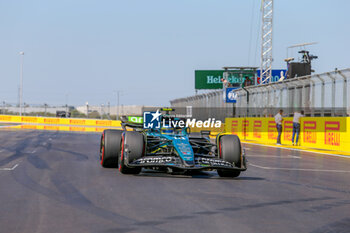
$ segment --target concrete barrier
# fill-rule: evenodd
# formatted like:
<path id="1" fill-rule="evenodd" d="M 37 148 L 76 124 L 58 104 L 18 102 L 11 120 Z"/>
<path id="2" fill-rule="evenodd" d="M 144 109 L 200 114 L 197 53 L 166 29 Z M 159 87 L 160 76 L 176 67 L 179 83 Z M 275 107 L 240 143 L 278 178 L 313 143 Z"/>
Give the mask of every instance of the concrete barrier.
<path id="1" fill-rule="evenodd" d="M 109 120 L 90 119 L 72 118 L 62 118 L 42 117 L 22 116 L 4 115 L 0 115 L 0 122 L 4 122 L 19 123 L 28 124 L 49 125 L 66 125 L 87 126 L 109 127 L 121 127 L 121 121 Z"/>

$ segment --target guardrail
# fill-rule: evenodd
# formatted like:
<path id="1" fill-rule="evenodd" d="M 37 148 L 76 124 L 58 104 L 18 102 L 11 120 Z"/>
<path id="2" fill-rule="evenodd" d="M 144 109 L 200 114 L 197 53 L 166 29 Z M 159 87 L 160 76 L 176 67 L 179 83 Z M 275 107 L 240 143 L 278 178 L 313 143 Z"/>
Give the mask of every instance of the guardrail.
<path id="1" fill-rule="evenodd" d="M 241 88 L 236 90 L 237 96 L 237 104 L 224 103 L 224 94 L 225 90 L 220 90 L 193 96 L 171 100 L 170 102 L 172 107 L 185 107 L 189 106 L 207 108 L 220 108 L 229 109 L 226 111 L 226 117 L 262 117 L 267 115 L 272 112 L 271 109 L 282 108 L 287 116 L 291 116 L 296 109 L 304 109 L 306 116 L 346 116 L 350 115 L 350 95 L 349 91 L 350 87 L 349 81 L 350 75 L 350 68 L 346 69 L 340 70 L 313 75 L 300 77 L 278 82 L 255 86 L 250 86 L 243 89 Z"/>

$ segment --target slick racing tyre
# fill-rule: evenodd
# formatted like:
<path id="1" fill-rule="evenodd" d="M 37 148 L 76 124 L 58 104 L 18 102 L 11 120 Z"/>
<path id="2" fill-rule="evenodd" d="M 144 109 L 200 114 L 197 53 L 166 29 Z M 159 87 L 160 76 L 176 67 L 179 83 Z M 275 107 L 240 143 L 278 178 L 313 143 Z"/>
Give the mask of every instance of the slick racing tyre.
<path id="1" fill-rule="evenodd" d="M 100 155 L 101 165 L 104 167 L 109 167 L 109 168 L 118 166 L 118 155 L 120 152 L 120 146 L 122 130 L 115 130 L 107 129 L 109 130 L 104 130 L 104 131 L 101 137 L 100 150 Z"/>
<path id="2" fill-rule="evenodd" d="M 241 167 L 242 154 L 241 151 L 241 145 L 239 137 L 236 135 L 224 135 L 220 138 L 219 153 L 220 158 L 232 164 L 233 162 L 236 167 Z M 218 169 L 217 171 L 220 177 L 237 177 L 240 175 L 240 171 L 236 170 L 230 170 Z"/>
<path id="3" fill-rule="evenodd" d="M 141 167 L 137 167 L 133 168 L 127 166 L 126 164 L 130 163 L 137 159 L 141 158 L 144 154 L 145 148 L 145 143 L 143 134 L 138 132 L 132 131 L 126 131 L 122 134 L 121 147 L 121 151 L 119 157 L 119 171 L 124 174 L 136 174 L 140 173 L 142 168 Z"/>

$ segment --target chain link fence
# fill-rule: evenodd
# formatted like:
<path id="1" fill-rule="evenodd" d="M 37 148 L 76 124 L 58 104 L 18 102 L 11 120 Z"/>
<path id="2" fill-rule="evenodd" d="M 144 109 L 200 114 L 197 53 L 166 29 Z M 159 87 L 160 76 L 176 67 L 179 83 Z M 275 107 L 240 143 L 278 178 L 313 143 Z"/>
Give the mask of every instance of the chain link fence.
<path id="1" fill-rule="evenodd" d="M 350 86 L 349 82 L 350 76 L 350 68 L 346 69 L 295 78 L 267 84 L 237 89 L 237 103 L 225 103 L 224 99 L 225 93 L 225 89 L 188 97 L 176 99 L 170 101 L 172 107 L 179 107 L 184 108 L 188 106 L 195 108 L 207 108 L 210 113 L 209 117 L 215 117 L 220 120 L 226 117 L 256 117 L 271 116 L 275 114 L 279 109 L 283 109 L 286 116 L 292 116 L 294 111 L 299 110 L 304 110 L 306 116 L 310 116 L 314 117 L 321 116 L 349 116 L 350 112 Z"/>

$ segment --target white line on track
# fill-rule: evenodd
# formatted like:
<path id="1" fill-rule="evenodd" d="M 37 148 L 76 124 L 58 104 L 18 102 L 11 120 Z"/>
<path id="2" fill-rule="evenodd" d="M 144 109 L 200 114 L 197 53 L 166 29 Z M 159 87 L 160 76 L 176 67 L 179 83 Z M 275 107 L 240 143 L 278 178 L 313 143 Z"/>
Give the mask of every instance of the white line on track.
<path id="1" fill-rule="evenodd" d="M 292 155 L 284 155 L 278 156 L 280 155 L 245 155 L 249 158 L 251 157 L 258 158 L 274 158 L 289 159 L 301 159 L 301 157 Z"/>
<path id="2" fill-rule="evenodd" d="M 267 147 L 275 148 L 278 149 L 282 149 L 296 151 L 300 151 L 310 153 L 315 153 L 319 154 L 332 156 L 337 157 L 347 158 L 350 159 L 350 156 L 342 155 L 340 155 L 328 153 L 314 151 L 310 151 L 301 149 L 293 148 L 280 147 L 276 146 L 266 145 L 256 143 L 246 142 L 241 142 L 244 143 L 254 145 L 262 146 Z M 246 147 L 245 149 L 247 149 Z"/>
<path id="3" fill-rule="evenodd" d="M 33 154 L 37 151 L 35 150 L 34 149 L 33 151 L 29 153 Z"/>
<path id="4" fill-rule="evenodd" d="M 0 126 L 0 128 L 8 128 L 14 126 L 12 125 L 8 125 L 4 126 Z"/>
<path id="5" fill-rule="evenodd" d="M 320 169 L 316 169 L 292 168 L 286 168 L 268 167 L 262 166 L 254 164 L 253 164 L 249 162 L 249 166 L 250 166 L 267 170 L 278 170 L 295 171 L 303 171 L 320 172 L 327 172 L 344 173 L 350 173 L 350 170 L 334 170 Z"/>
<path id="6" fill-rule="evenodd" d="M 18 165 L 19 164 L 15 164 L 12 168 L 0 168 L 0 172 L 1 170 L 6 171 L 11 171 L 15 169 Z"/>

